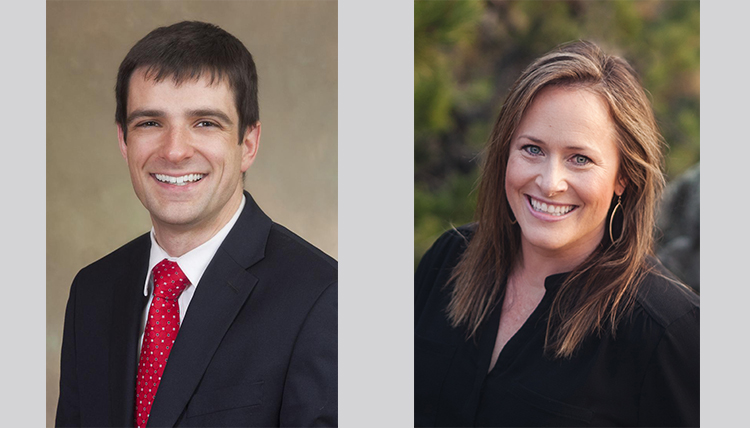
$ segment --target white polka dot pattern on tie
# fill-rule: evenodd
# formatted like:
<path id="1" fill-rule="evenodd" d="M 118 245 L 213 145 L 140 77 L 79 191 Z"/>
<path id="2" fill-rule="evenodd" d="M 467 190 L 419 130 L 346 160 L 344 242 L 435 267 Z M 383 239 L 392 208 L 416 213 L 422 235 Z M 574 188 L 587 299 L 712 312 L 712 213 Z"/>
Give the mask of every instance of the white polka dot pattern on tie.
<path id="1" fill-rule="evenodd" d="M 135 425 L 140 428 L 146 425 L 157 389 L 171 349 L 179 330 L 179 306 L 177 300 L 184 289 L 190 284 L 183 272 L 175 262 L 164 259 L 153 268 L 152 273 L 154 280 L 154 293 L 148 316 L 143 339 L 139 364 L 136 388 Z"/>

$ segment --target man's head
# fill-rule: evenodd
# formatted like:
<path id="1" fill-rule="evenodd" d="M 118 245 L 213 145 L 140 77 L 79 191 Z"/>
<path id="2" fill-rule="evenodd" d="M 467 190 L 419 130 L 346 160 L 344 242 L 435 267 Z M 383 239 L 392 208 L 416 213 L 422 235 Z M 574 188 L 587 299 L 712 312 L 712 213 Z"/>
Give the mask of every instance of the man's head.
<path id="1" fill-rule="evenodd" d="M 121 65 L 117 85 L 117 121 L 119 148 L 127 163 L 135 193 L 149 212 L 158 240 L 168 235 L 190 237 L 189 242 L 181 247 L 164 248 L 176 257 L 211 237 L 229 220 L 240 205 L 244 181 L 243 176 L 254 160 L 260 140 L 255 69 L 251 56 L 237 39 L 213 25 L 193 22 L 185 22 L 153 31 L 133 47 Z"/>
<path id="2" fill-rule="evenodd" d="M 208 76 L 210 81 L 225 80 L 233 93 L 239 120 L 239 137 L 240 143 L 248 127 L 253 127 L 259 119 L 259 110 L 257 96 L 257 74 L 252 56 L 242 43 L 235 37 L 215 25 L 193 21 L 184 21 L 173 25 L 155 29 L 133 46 L 119 67 L 116 88 L 116 121 L 122 128 L 127 140 L 126 122 L 128 106 L 128 96 L 131 77 L 136 70 L 143 70 L 148 77 L 158 82 L 169 77 L 177 84 L 204 76 Z"/>

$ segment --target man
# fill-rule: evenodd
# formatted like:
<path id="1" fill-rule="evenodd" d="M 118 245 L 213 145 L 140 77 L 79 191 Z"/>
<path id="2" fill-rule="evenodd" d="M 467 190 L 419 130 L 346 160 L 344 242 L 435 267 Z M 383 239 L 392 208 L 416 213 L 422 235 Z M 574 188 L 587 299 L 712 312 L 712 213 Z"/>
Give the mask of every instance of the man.
<path id="1" fill-rule="evenodd" d="M 239 40 L 216 26 L 198 22 L 184 22 L 156 29 L 136 44 L 120 65 L 116 87 L 119 148 L 127 164 L 136 195 L 151 215 L 152 230 L 80 271 L 73 282 L 66 311 L 61 362 L 60 394 L 56 420 L 58 426 L 337 426 L 337 262 L 278 224 L 272 223 L 243 188 L 243 176 L 255 159 L 261 135 L 257 98 L 257 78 L 253 58 Z"/>

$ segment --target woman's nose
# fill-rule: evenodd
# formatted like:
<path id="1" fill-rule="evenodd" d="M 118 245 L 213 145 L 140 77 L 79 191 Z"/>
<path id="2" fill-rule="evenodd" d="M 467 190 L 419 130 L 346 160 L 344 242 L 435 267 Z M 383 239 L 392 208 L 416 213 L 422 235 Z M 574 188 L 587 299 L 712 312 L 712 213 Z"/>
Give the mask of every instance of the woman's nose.
<path id="1" fill-rule="evenodd" d="M 555 162 L 548 162 L 542 169 L 538 175 L 536 181 L 544 196 L 551 197 L 566 191 L 568 187 L 565 167 Z"/>

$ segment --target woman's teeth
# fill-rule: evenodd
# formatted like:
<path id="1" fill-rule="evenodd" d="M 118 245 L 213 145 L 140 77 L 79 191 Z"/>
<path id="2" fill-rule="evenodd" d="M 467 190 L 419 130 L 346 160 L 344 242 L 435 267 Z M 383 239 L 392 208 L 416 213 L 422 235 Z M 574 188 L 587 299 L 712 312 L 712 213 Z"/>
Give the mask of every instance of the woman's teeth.
<path id="1" fill-rule="evenodd" d="M 538 212 L 542 212 L 556 216 L 560 216 L 566 214 L 576 207 L 573 205 L 549 205 L 543 202 L 540 202 L 532 198 L 529 198 L 532 206 L 534 210 Z"/>
<path id="2" fill-rule="evenodd" d="M 173 177 L 168 175 L 160 174 L 153 174 L 158 181 L 174 185 L 182 186 L 187 184 L 201 180 L 205 174 L 189 174 L 177 177 Z"/>

